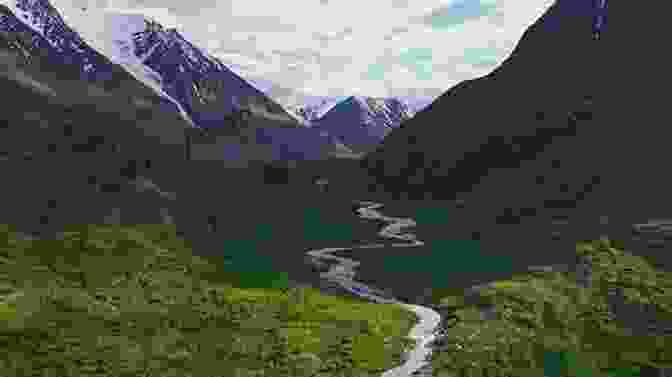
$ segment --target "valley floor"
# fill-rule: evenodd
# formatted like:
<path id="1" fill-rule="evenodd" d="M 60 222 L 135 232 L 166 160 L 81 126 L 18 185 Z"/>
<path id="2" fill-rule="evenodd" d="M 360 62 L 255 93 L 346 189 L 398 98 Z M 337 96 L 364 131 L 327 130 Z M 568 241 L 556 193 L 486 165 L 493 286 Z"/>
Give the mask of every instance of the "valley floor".
<path id="1" fill-rule="evenodd" d="M 0 370 L 13 375 L 21 370 L 60 376 L 213 376 L 212 370 L 223 376 L 377 376 L 401 363 L 404 350 L 413 346 L 408 334 L 418 319 L 400 305 L 367 303 L 357 299 L 327 295 L 307 287 L 290 287 L 285 276 L 265 271 L 235 272 L 192 254 L 187 243 L 176 236 L 174 227 L 163 225 L 126 226 L 83 226 L 66 228 L 60 239 L 25 239 L 8 226 L 0 227 Z M 672 367 L 672 275 L 652 268 L 648 263 L 605 240 L 577 245 L 577 265 L 563 268 L 549 268 L 466 289 L 436 289 L 432 294 L 443 321 L 431 360 L 433 376 L 668 376 Z"/>
<path id="2" fill-rule="evenodd" d="M 281 274 L 229 271 L 191 254 L 188 245 L 176 237 L 174 228 L 161 225 L 146 225 L 134 227 L 94 226 L 72 227 L 62 234 L 61 239 L 22 239 L 9 227 L 0 228 L 0 270 L 2 281 L 0 312 L 0 368 L 6 376 L 23 370 L 44 375 L 148 376 L 213 376 L 213 371 L 222 376 L 374 376 L 401 363 L 403 352 L 413 344 L 407 335 L 417 318 L 399 305 L 366 303 L 358 300 L 326 295 L 310 288 L 290 288 Z M 257 277 L 250 287 L 250 275 Z"/>

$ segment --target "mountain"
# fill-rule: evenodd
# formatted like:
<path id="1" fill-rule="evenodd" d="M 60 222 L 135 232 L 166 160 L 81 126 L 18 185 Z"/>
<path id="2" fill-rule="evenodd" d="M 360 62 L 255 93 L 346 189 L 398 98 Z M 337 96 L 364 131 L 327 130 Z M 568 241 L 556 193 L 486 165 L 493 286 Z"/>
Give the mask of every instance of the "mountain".
<path id="1" fill-rule="evenodd" d="M 87 224 L 100 223 L 120 208 L 123 221 L 133 223 L 162 222 L 162 208 L 169 208 L 173 196 L 164 184 L 180 182 L 174 171 L 183 163 L 184 121 L 174 113 L 145 102 L 129 100 L 126 94 L 96 86 L 85 80 L 72 80 L 47 61 L 34 57 L 30 64 L 24 63 L 25 56 L 0 48 L 0 90 L 13 104 L 0 111 L 0 167 L 3 173 L 3 184 L 0 190 L 0 204 L 3 208 L 0 223 L 13 224 L 27 232 L 48 232 L 73 223 Z M 4 46 L 7 41 L 0 37 Z"/>
<path id="2" fill-rule="evenodd" d="M 198 127 L 220 127 L 226 122 L 226 116 L 233 111 L 236 102 L 241 106 L 249 105 L 255 116 L 263 117 L 277 121 L 276 125 L 289 122 L 293 126 L 298 126 L 279 105 L 227 68 L 218 60 L 187 41 L 174 29 L 166 29 L 156 22 L 142 15 L 110 12 L 105 15 L 106 21 L 111 25 L 108 35 L 113 47 L 106 56 L 90 46 L 78 33 L 67 25 L 57 10 L 46 0 L 15 0 L 2 7 L 1 30 L 18 38 L 23 35 L 24 47 L 35 49 L 46 49 L 54 62 L 68 62 L 76 69 L 80 67 L 81 79 L 106 82 L 110 81 L 109 72 L 119 70 L 112 62 L 120 65 L 142 82 L 153 89 L 165 99 L 169 100 L 191 119 L 195 120 Z"/>
<path id="3" fill-rule="evenodd" d="M 412 114 L 414 115 L 425 108 L 432 102 L 433 102 L 434 98 L 425 96 L 420 97 L 403 97 L 402 99 L 407 105 Z"/>
<path id="4" fill-rule="evenodd" d="M 302 112 L 305 114 L 305 118 L 311 121 L 314 121 L 322 117 L 327 112 L 337 104 L 342 101 L 342 99 L 334 98 L 322 98 L 321 100 L 310 103 L 306 103 L 302 108 Z"/>
<path id="5" fill-rule="evenodd" d="M 416 99 L 416 101 L 403 101 L 397 98 L 380 98 L 357 96 L 351 96 L 344 99 L 337 97 L 321 97 L 315 96 L 312 100 L 300 105 L 285 105 L 286 109 L 300 122 L 306 126 L 318 130 L 324 135 L 329 135 L 334 141 L 360 154 L 367 151 L 380 142 L 385 135 L 393 128 L 395 128 L 403 121 L 411 118 L 415 112 L 409 103 L 418 108 L 422 106 L 426 99 Z M 366 128 L 361 127 L 366 124 Z"/>
<path id="6" fill-rule="evenodd" d="M 310 127 L 310 122 L 305 113 L 302 107 L 293 105 L 285 105 L 284 107 L 287 112 L 291 116 L 304 127 Z"/>
<path id="7" fill-rule="evenodd" d="M 594 95 L 596 72 L 600 41 L 594 40 L 592 27 L 595 13 L 591 3 L 575 0 L 558 0 L 532 25 L 526 30 L 509 57 L 490 73 L 482 77 L 461 82 L 444 93 L 403 125 L 390 133 L 379 147 L 364 158 L 362 166 L 376 179 L 372 183 L 385 192 L 393 191 L 399 195 L 419 197 L 432 196 L 452 198 L 460 192 L 467 192 L 493 169 L 517 167 L 523 160 L 532 159 L 549 143 L 575 134 L 576 126 L 568 123 L 566 115 L 580 105 L 585 97 Z"/>
<path id="8" fill-rule="evenodd" d="M 110 53 L 114 60 L 125 66 L 138 62 L 159 75 L 161 88 L 180 103 L 198 127 L 209 130 L 213 135 L 193 157 L 210 160 L 225 159 L 245 166 L 248 161 L 257 160 L 269 161 L 286 160 L 322 159 L 331 156 L 350 156 L 351 152 L 337 141 L 315 130 L 307 128 L 308 124 L 288 111 L 264 93 L 229 69 L 219 60 L 191 43 L 174 29 L 166 28 L 143 15 L 109 12 L 107 16 L 111 27 L 106 37 L 111 39 L 115 47 Z M 235 113 L 242 108 L 249 109 L 249 114 L 242 128 L 236 128 Z"/>
<path id="9" fill-rule="evenodd" d="M 22 0 L 9 2 L 10 7 L 0 3 L 0 48 L 19 52 L 25 65 L 40 59 L 49 66 L 49 70 L 56 72 L 63 77 L 67 77 L 73 80 L 84 80 L 96 83 L 104 88 L 134 99 L 136 101 L 160 106 L 165 109 L 176 113 L 180 112 L 180 105 L 166 95 L 158 95 L 155 91 L 144 85 L 128 72 L 91 47 L 74 31 L 65 24 L 56 9 L 46 0 Z"/>
<path id="10" fill-rule="evenodd" d="M 158 73 L 161 77 L 163 89 L 184 106 L 185 110 L 190 114 L 196 125 L 202 128 L 214 128 L 223 127 L 227 122 L 227 115 L 235 111 L 241 106 L 251 106 L 253 115 L 276 122 L 275 126 L 299 127 L 298 123 L 277 103 L 228 68 L 220 61 L 184 38 L 177 30 L 164 27 L 158 23 L 141 15 L 121 13 L 109 13 L 112 25 L 116 25 L 109 37 L 118 45 L 117 59 L 123 64 L 130 59 L 139 59 L 143 65 Z"/>
<path id="11" fill-rule="evenodd" d="M 597 220 L 607 218 L 633 224 L 670 216 L 672 184 L 666 173 L 671 157 L 667 124 L 669 104 L 664 93 L 669 89 L 671 58 L 659 52 L 657 47 L 668 43 L 655 27 L 665 23 L 664 9 L 658 4 L 645 7 L 625 2 L 612 2 L 597 10 L 590 1 L 558 0 L 526 30 L 510 56 L 488 75 L 459 83 L 385 138 L 381 145 L 361 161 L 361 166 L 372 179 L 363 183 L 367 190 L 382 196 L 423 200 L 428 199 L 462 200 L 465 211 L 477 218 L 479 232 L 491 225 L 534 223 L 542 216 Z M 597 11 L 602 12 L 600 34 L 595 36 Z M 615 234 L 616 239 L 628 239 L 629 235 Z"/>
<path id="12" fill-rule="evenodd" d="M 385 138 L 381 146 L 363 159 L 363 168 L 376 177 L 371 186 L 379 186 L 379 191 L 420 198 L 427 196 L 451 199 L 461 195 L 477 198 L 479 203 L 486 203 L 517 218 L 521 207 L 533 214 L 542 205 L 569 206 L 600 196 L 590 192 L 617 186 L 626 187 L 624 168 L 642 164 L 655 167 L 660 158 L 654 154 L 664 150 L 662 130 L 642 121 L 643 115 L 650 119 L 666 119 L 660 110 L 665 107 L 650 88 L 659 86 L 664 90 L 669 70 L 662 64 L 663 58 L 637 60 L 635 51 L 643 57 L 655 52 L 640 46 L 616 47 L 618 35 L 625 34 L 627 6 L 619 6 L 612 2 L 607 7 L 609 24 L 603 28 L 599 40 L 594 37 L 596 11 L 590 2 L 558 0 L 525 32 L 510 56 L 488 75 L 456 85 Z M 659 41 L 657 34 L 645 25 L 632 32 L 644 41 Z M 637 72 L 647 71 L 661 76 L 645 81 Z M 631 8 L 641 19 L 650 19 L 650 12 Z M 647 181 L 642 170 L 629 169 L 628 173 Z M 624 150 L 633 150 L 625 160 Z M 511 198 L 510 203 L 505 203 L 505 194 Z M 652 71 L 647 64 L 660 69 Z M 621 173 L 613 171 L 617 165 Z M 601 142 L 607 136 L 610 142 Z M 600 153 L 595 153 L 598 144 Z"/>
<path id="13" fill-rule="evenodd" d="M 386 135 L 404 121 L 410 119 L 412 114 L 407 105 L 395 98 L 378 98 L 358 96 L 351 96 L 331 107 L 322 115 L 312 121 L 313 127 L 327 132 L 343 142 L 347 146 L 357 152 L 367 152 L 383 140 Z M 315 112 L 316 113 L 323 108 L 318 107 Z"/>
<path id="14" fill-rule="evenodd" d="M 297 118 L 301 120 L 308 127 L 312 126 L 313 122 L 321 117 L 334 106 L 343 100 L 342 97 L 312 96 L 304 96 L 303 101 L 299 103 L 293 102 L 284 106 Z"/>
<path id="15" fill-rule="evenodd" d="M 141 101 L 160 104 L 164 109 L 181 114 L 189 126 L 210 130 L 208 139 L 193 147 L 194 157 L 209 160 L 229 160 L 232 164 L 244 166 L 250 161 L 320 159 L 332 156 L 350 155 L 351 151 L 317 130 L 308 129 L 270 98 L 227 68 L 218 60 L 192 44 L 173 29 L 167 29 L 143 15 L 111 12 L 104 14 L 105 31 L 95 39 L 84 40 L 79 33 L 68 26 L 55 8 L 46 0 L 17 0 L 1 8 L 0 31 L 4 37 L 6 48 L 24 52 L 28 63 L 30 56 L 43 56 L 49 68 L 61 72 L 74 80 L 84 80 L 95 83 Z M 238 127 L 243 123 L 235 121 L 236 111 L 241 108 L 248 108 L 249 114 L 243 128 Z"/>

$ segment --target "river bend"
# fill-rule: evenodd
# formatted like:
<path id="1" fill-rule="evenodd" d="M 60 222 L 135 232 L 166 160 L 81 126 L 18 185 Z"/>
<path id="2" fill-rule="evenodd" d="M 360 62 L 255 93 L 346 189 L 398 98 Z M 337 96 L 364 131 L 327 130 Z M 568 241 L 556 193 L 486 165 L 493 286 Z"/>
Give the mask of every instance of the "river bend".
<path id="1" fill-rule="evenodd" d="M 384 205 L 373 202 L 358 202 L 362 207 L 357 210 L 361 218 L 381 220 L 389 223 L 378 234 L 382 237 L 407 241 L 403 243 L 385 244 L 370 244 L 336 248 L 327 248 L 307 251 L 308 255 L 320 262 L 332 262 L 329 270 L 321 274 L 321 278 L 335 282 L 351 293 L 377 303 L 391 303 L 398 304 L 418 315 L 419 321 L 411 330 L 409 336 L 416 340 L 416 346 L 407 353 L 404 363 L 383 373 L 381 377 L 408 377 L 415 376 L 414 372 L 426 369 L 428 365 L 427 357 L 431 354 L 430 344 L 434 338 L 441 319 L 440 314 L 432 309 L 424 306 L 408 304 L 394 298 L 384 297 L 382 292 L 355 280 L 357 267 L 360 263 L 352 259 L 336 256 L 331 253 L 347 250 L 368 249 L 387 247 L 417 247 L 425 244 L 416 238 L 414 234 L 400 232 L 405 228 L 417 225 L 412 219 L 386 216 L 376 210 Z"/>

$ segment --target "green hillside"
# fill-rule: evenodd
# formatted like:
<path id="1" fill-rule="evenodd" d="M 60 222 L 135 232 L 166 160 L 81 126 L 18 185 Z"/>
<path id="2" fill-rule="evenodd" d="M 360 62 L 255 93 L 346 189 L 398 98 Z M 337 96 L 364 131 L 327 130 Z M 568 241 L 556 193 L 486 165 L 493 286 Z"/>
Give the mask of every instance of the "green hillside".
<path id="1" fill-rule="evenodd" d="M 434 352 L 432 364 L 438 377 L 463 376 L 612 377 L 639 376 L 639 371 L 645 368 L 652 370 L 672 367 L 672 274 L 656 270 L 641 258 L 620 250 L 607 240 L 594 241 L 577 245 L 577 265 L 567 269 L 517 275 L 506 281 L 491 282 L 474 293 L 444 291 L 441 301 L 448 313 L 447 334 L 440 352 Z"/>
<path id="2" fill-rule="evenodd" d="M 132 227 L 98 226 L 70 226 L 59 240 L 23 240 L 8 226 L 0 227 L 0 354 L 1 375 L 78 376 L 319 376 L 377 376 L 381 371 L 400 364 L 402 351 L 412 345 L 406 335 L 417 320 L 413 314 L 396 305 L 384 305 L 325 295 L 310 288 L 286 288 L 286 276 L 262 264 L 258 270 L 235 271 L 236 257 L 232 250 L 232 264 L 215 263 L 192 255 L 188 245 L 175 235 L 175 228 L 161 225 L 141 225 Z"/>

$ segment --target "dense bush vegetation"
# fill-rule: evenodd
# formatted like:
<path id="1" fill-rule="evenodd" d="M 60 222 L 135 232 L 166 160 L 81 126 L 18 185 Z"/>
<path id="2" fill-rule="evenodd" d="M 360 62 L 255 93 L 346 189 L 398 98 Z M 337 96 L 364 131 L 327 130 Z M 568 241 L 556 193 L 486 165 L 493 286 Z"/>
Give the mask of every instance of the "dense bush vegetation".
<path id="1" fill-rule="evenodd" d="M 68 227 L 59 239 L 24 240 L 9 226 L 0 227 L 0 367 L 3 375 L 70 376 L 280 376 L 373 376 L 400 363 L 404 349 L 413 343 L 406 336 L 416 320 L 413 314 L 398 306 L 366 303 L 352 299 L 324 295 L 312 288 L 283 288 L 282 274 L 269 278 L 258 272 L 261 282 L 271 282 L 271 287 L 243 288 L 236 286 L 242 276 L 208 260 L 191 255 L 188 244 L 175 235 L 175 229 L 166 225 L 140 225 L 131 227 L 85 225 Z"/>
<path id="2" fill-rule="evenodd" d="M 672 275 L 652 268 L 641 258 L 618 249 L 606 239 L 582 244 L 577 245 L 577 263 L 574 268 L 522 274 L 507 281 L 496 281 L 471 292 L 453 292 L 441 300 L 451 314 L 446 322 L 446 337 L 441 340 L 441 351 L 434 353 L 432 362 L 437 376 L 593 376 L 637 376 L 638 370 L 672 368 Z M 559 371 L 548 371 L 554 366 L 553 355 L 559 356 L 557 364 Z"/>

